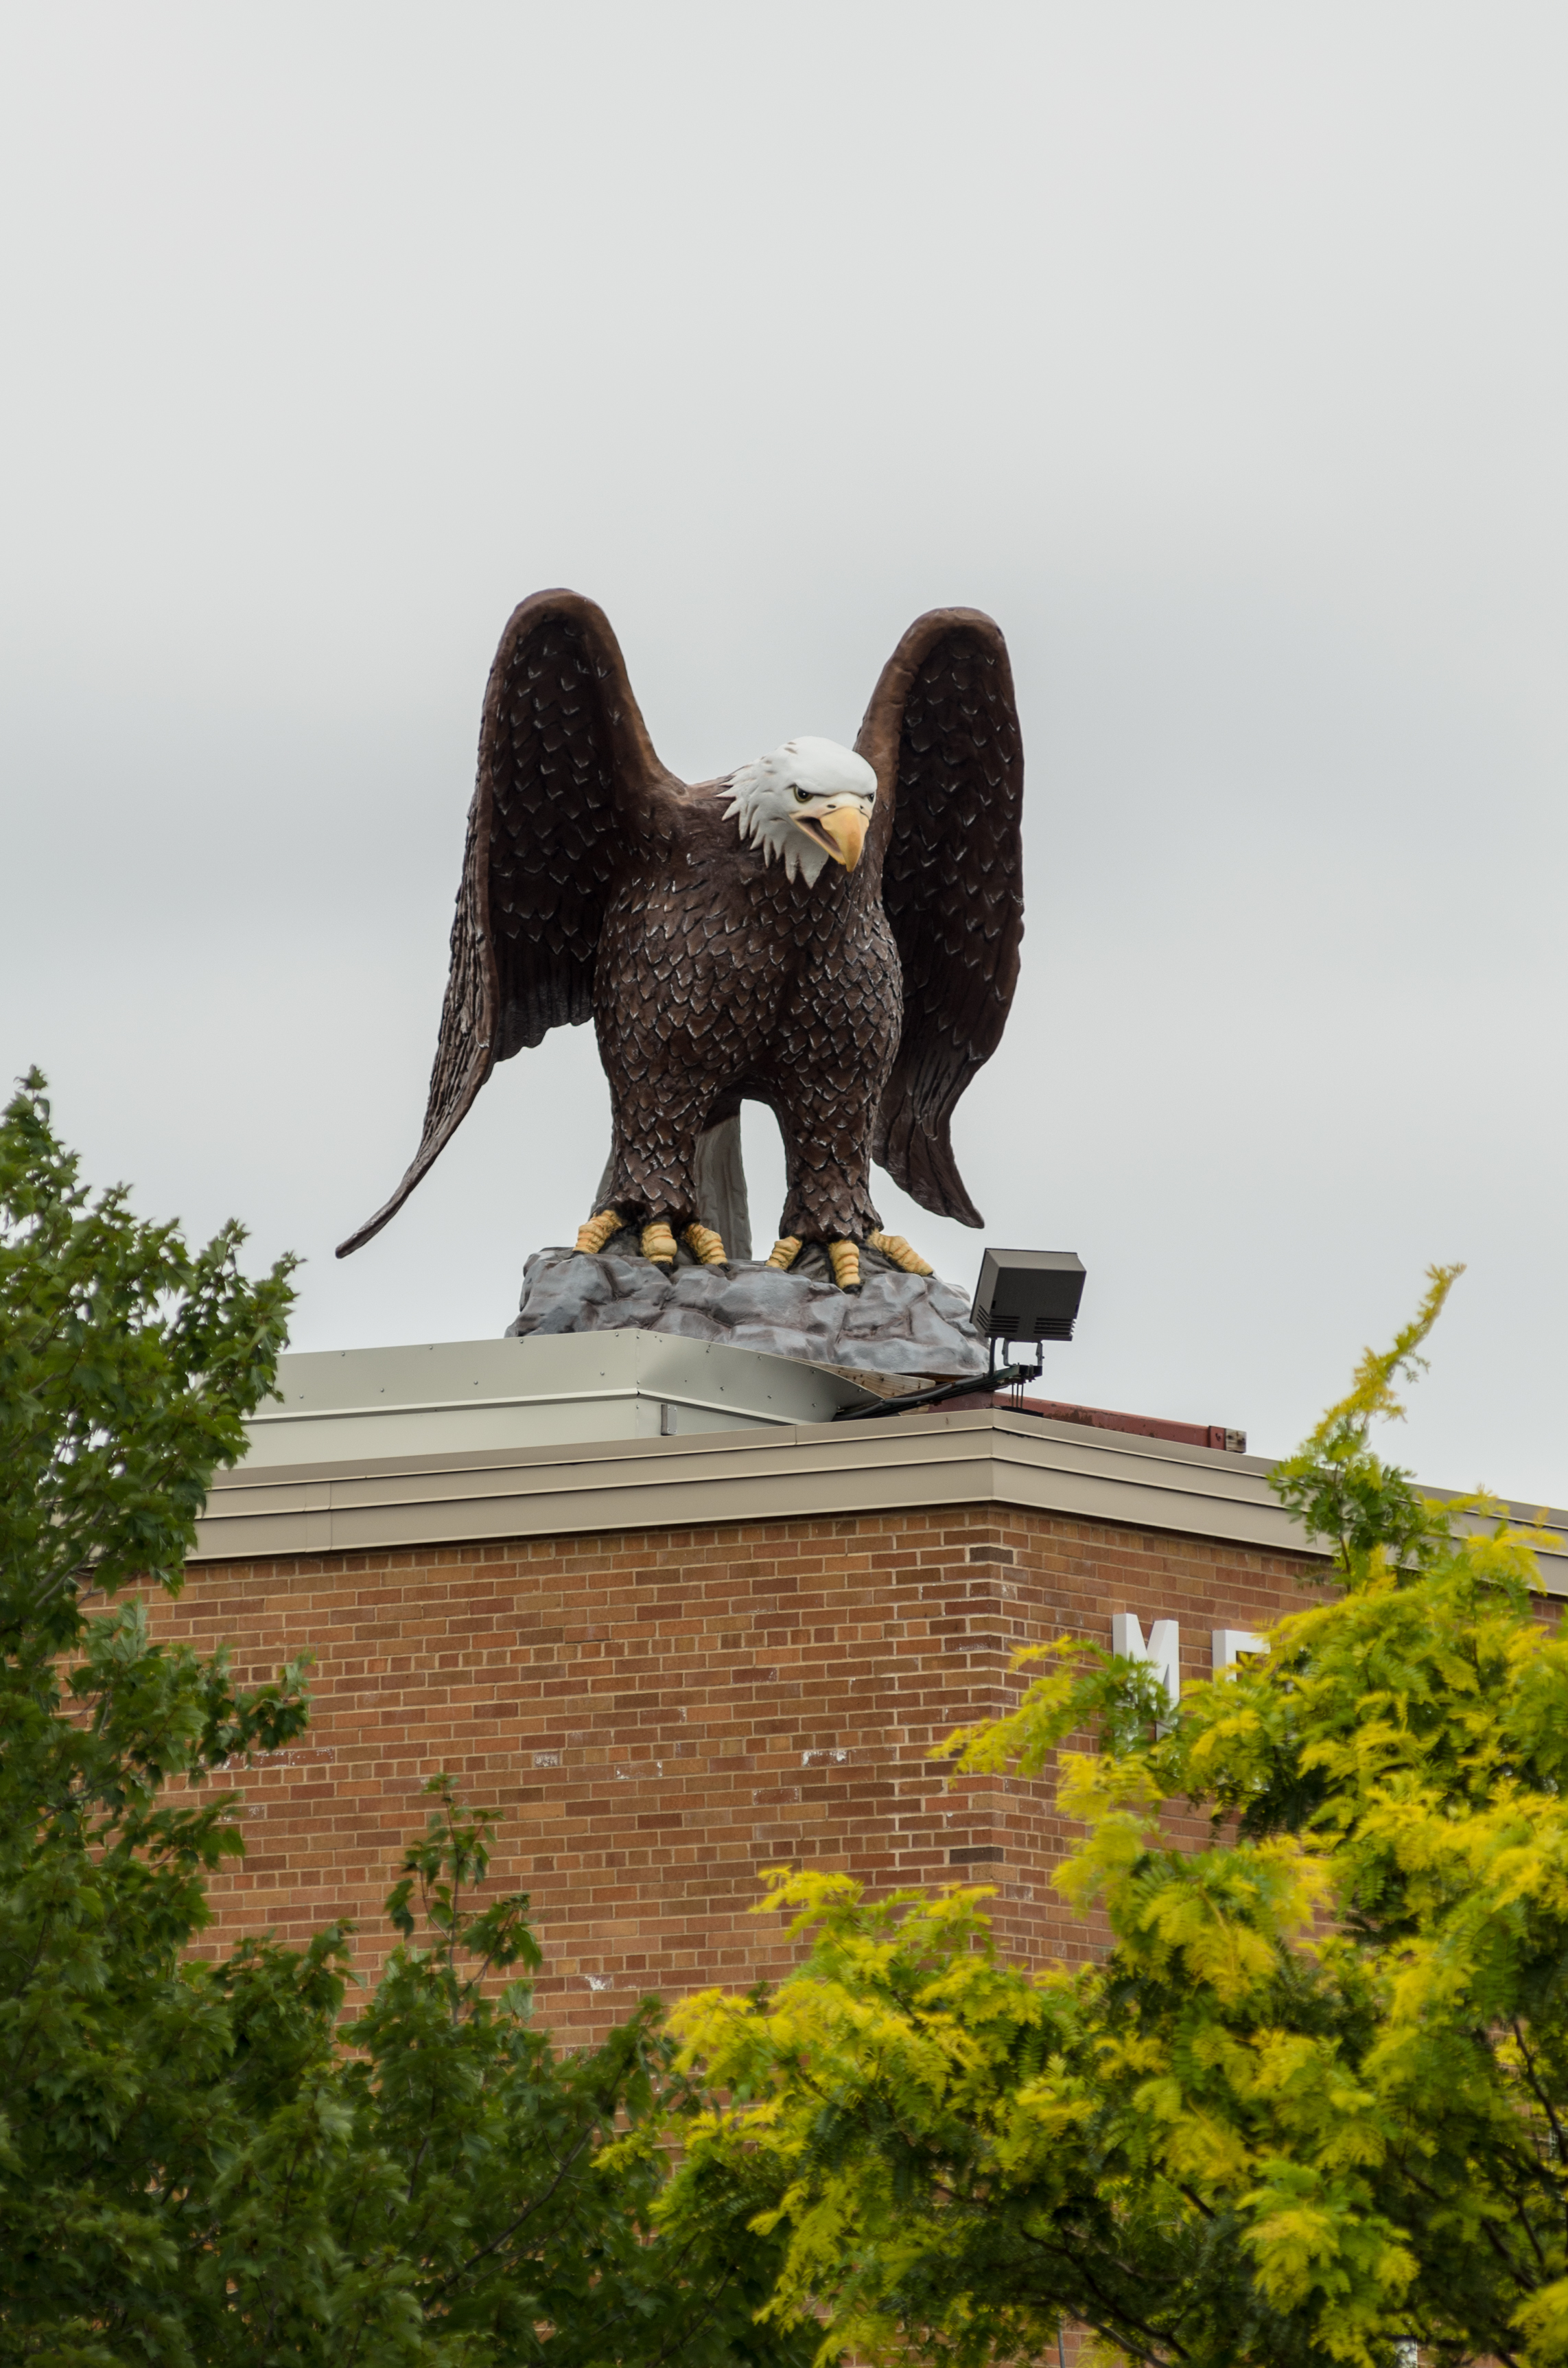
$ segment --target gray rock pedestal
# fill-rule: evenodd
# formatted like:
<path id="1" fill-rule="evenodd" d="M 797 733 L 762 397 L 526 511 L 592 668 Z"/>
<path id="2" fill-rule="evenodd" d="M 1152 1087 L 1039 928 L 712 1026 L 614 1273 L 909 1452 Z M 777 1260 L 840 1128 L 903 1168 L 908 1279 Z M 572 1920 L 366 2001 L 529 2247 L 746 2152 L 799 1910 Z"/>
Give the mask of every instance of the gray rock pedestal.
<path id="1" fill-rule="evenodd" d="M 587 1256 L 562 1248 L 546 1248 L 528 1258 L 520 1312 L 508 1329 L 511 1337 L 625 1329 L 671 1333 L 869 1374 L 937 1380 L 976 1377 L 987 1369 L 988 1347 L 971 1321 L 967 1299 L 940 1279 L 908 1276 L 873 1251 L 862 1250 L 863 1292 L 845 1294 L 827 1279 L 825 1257 L 807 1251 L 793 1270 L 782 1273 L 753 1261 L 736 1259 L 727 1269 L 704 1268 L 686 1257 L 669 1276 L 634 1251 Z"/>

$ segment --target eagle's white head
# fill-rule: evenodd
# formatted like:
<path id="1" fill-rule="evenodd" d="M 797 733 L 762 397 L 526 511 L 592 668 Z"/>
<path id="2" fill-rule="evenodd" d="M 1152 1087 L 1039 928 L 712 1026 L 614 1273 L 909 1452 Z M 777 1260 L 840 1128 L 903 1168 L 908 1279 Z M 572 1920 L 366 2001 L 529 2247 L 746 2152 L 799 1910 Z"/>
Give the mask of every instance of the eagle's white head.
<path id="1" fill-rule="evenodd" d="M 742 839 L 763 848 L 766 861 L 779 857 L 790 881 L 801 871 L 812 887 L 830 859 L 852 871 L 858 862 L 878 792 L 875 771 L 862 757 L 825 738 L 801 735 L 767 756 L 737 768 L 720 787 L 733 799 L 727 817 L 738 820 Z"/>

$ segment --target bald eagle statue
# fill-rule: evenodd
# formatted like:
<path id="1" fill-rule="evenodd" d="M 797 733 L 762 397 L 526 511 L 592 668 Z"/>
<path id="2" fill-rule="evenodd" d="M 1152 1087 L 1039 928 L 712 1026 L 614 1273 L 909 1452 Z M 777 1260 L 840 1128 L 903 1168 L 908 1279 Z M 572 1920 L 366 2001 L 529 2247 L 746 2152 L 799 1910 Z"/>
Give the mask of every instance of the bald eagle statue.
<path id="1" fill-rule="evenodd" d="M 699 1140 L 751 1099 L 773 1109 L 786 1146 L 788 1191 L 771 1265 L 787 1269 L 807 1241 L 824 1244 L 839 1287 L 855 1290 L 867 1241 L 915 1272 L 931 1271 L 901 1240 L 881 1234 L 868 1174 L 873 1158 L 927 1210 L 979 1225 L 949 1147 L 949 1121 L 962 1091 L 999 1042 L 1016 986 L 1022 925 L 1020 826 L 1022 749 L 1006 647 L 994 621 L 970 609 L 933 609 L 912 624 L 881 673 L 853 749 L 804 736 L 716 781 L 685 785 L 655 756 L 607 617 L 582 596 L 551 589 L 523 601 L 507 623 L 488 680 L 447 988 L 422 1141 L 395 1193 L 337 1252 L 354 1252 L 389 1222 L 450 1139 L 494 1068 L 559 1025 L 594 1020 L 612 1097 L 613 1150 L 604 1204 L 578 1234 L 577 1248 L 597 1252 L 623 1225 L 640 1228 L 642 1254 L 669 1268 L 681 1237 L 705 1264 L 723 1264 L 724 1246 L 698 1202 Z"/>

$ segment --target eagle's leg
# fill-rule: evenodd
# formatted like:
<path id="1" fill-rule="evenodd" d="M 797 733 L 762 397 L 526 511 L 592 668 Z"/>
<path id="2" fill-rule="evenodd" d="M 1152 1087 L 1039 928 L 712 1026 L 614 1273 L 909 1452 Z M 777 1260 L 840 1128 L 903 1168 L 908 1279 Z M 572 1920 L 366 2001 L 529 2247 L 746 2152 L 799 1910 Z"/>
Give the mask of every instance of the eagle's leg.
<path id="1" fill-rule="evenodd" d="M 804 1245 L 801 1237 L 786 1235 L 778 1239 L 765 1263 L 768 1268 L 780 1271 L 787 1271 L 799 1257 Z"/>
<path id="2" fill-rule="evenodd" d="M 697 1170 L 699 1151 L 717 1099 L 712 1080 L 699 1074 L 683 1076 L 666 1070 L 642 1080 L 636 1095 L 617 1092 L 612 1059 L 619 1039 L 606 1044 L 606 1031 L 601 1026 L 601 1042 L 612 1085 L 613 1139 L 610 1159 L 599 1190 L 599 1200 L 614 1208 L 624 1224 L 640 1229 L 642 1256 L 667 1271 L 675 1267 L 680 1240 L 704 1266 L 726 1266 L 729 1259 L 722 1235 L 706 1222 L 699 1199 Z"/>
<path id="3" fill-rule="evenodd" d="M 835 1042 L 837 1016 L 801 1012 L 797 1030 L 769 1076 L 770 1099 L 779 1124 L 786 1156 L 787 1193 L 778 1225 L 779 1235 L 807 1242 L 863 1244 L 881 1222 L 869 1192 L 870 1140 L 883 1069 L 875 1047 L 850 1042 L 840 1056 L 824 1057 L 824 1041 Z"/>
<path id="4" fill-rule="evenodd" d="M 606 1207 L 587 1224 L 579 1227 L 574 1247 L 578 1253 L 597 1254 L 617 1231 L 621 1229 L 625 1222 L 613 1207 Z"/>

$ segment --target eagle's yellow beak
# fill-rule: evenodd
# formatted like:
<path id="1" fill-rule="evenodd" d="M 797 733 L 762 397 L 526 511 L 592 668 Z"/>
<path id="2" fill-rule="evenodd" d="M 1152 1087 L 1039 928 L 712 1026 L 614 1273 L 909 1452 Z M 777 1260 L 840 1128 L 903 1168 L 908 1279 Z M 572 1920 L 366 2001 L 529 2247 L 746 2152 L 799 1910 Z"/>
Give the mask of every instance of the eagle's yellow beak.
<path id="1" fill-rule="evenodd" d="M 857 806 L 844 805 L 830 810 L 816 818 L 821 830 L 833 842 L 829 851 L 850 872 L 856 869 L 860 859 L 868 826 L 867 819 Z"/>

